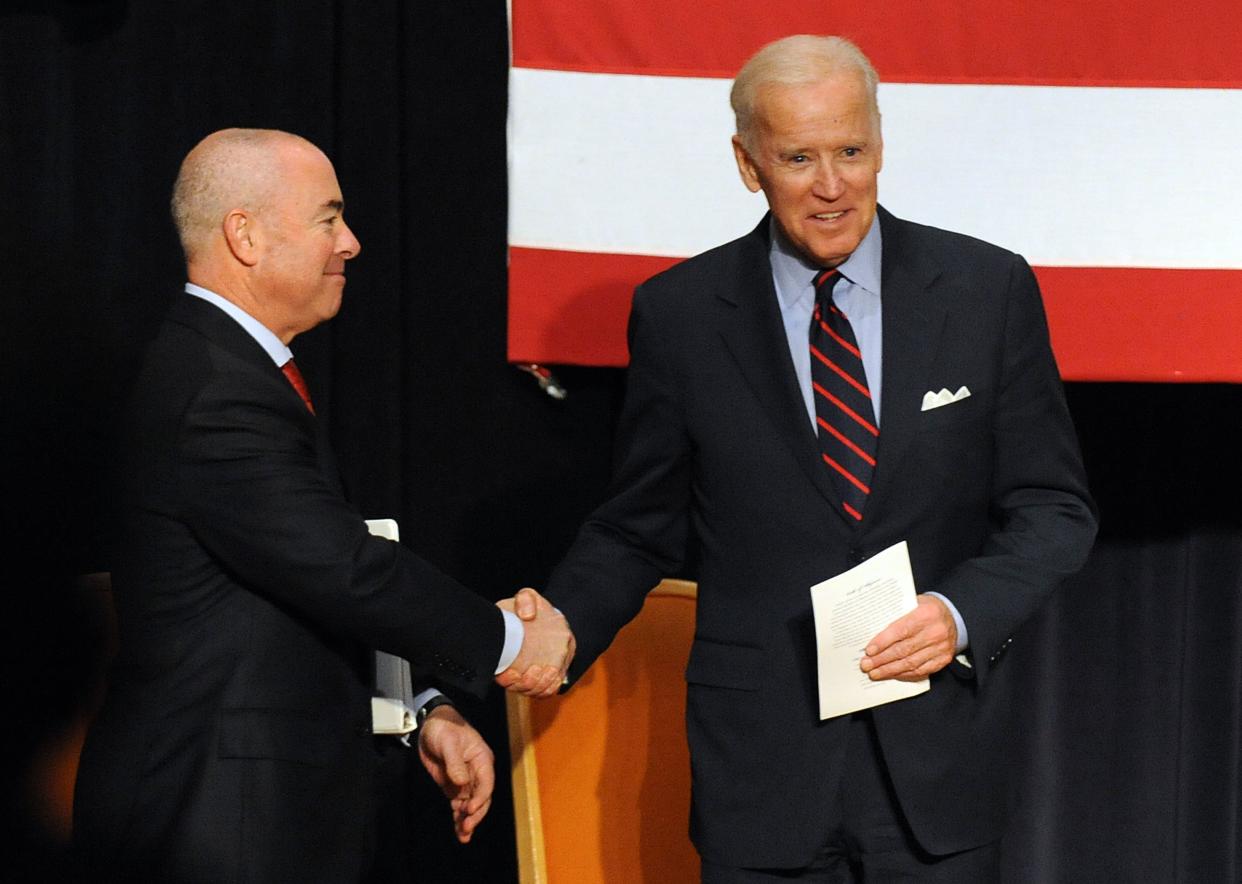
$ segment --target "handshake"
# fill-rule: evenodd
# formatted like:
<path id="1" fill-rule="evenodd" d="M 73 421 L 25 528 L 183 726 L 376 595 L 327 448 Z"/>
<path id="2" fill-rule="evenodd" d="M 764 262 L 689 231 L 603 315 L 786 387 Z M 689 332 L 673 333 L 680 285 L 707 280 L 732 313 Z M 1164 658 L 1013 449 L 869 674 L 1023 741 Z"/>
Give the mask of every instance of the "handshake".
<path id="1" fill-rule="evenodd" d="M 564 682 L 576 648 L 575 640 L 566 618 L 534 589 L 524 587 L 515 597 L 497 602 L 498 607 L 516 614 L 523 622 L 525 633 L 520 651 L 510 666 L 496 677 L 496 683 L 509 690 L 532 697 L 548 697 L 556 694 Z"/>

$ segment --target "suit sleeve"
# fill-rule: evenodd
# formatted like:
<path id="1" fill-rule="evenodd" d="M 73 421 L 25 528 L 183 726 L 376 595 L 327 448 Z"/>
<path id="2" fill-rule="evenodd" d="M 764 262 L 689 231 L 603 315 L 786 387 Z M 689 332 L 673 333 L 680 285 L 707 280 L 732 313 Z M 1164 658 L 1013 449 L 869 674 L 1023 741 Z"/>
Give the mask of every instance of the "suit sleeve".
<path id="1" fill-rule="evenodd" d="M 585 522 L 569 552 L 548 582 L 547 597 L 565 614 L 578 644 L 570 675 L 575 679 L 608 647 L 616 633 L 640 611 L 647 593 L 664 577 L 677 571 L 684 559 L 690 505 L 691 450 L 675 380 L 677 360 L 666 323 L 660 319 L 650 292 L 641 287 L 636 291 L 627 333 L 631 357 L 624 404 L 616 433 L 614 477 L 608 500 Z"/>
<path id="2" fill-rule="evenodd" d="M 313 435 L 282 403 L 267 402 L 239 382 L 203 395 L 193 403 L 182 424 L 181 495 L 188 511 L 180 515 L 235 581 L 281 605 L 288 606 L 330 632 L 347 635 L 367 645 L 408 658 L 416 668 L 480 695 L 489 684 L 504 640 L 500 610 L 398 544 L 371 536 L 360 514 L 347 503 L 319 465 Z"/>
<path id="3" fill-rule="evenodd" d="M 981 682 L 1008 645 L 1013 632 L 1047 598 L 1063 578 L 1082 568 L 1094 540 L 1097 524 L 1076 437 L 1052 351 L 1038 285 L 1027 263 L 1015 255 L 1009 278 L 997 399 L 991 426 L 994 463 L 990 505 L 993 528 L 979 555 L 954 567 L 934 589 L 954 602 L 969 631 L 973 676 Z"/>

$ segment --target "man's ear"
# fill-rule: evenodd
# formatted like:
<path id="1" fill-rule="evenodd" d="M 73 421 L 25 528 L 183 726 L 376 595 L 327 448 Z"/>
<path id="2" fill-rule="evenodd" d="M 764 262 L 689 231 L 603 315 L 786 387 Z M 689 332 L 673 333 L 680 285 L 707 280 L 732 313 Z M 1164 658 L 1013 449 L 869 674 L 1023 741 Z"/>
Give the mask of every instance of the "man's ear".
<path id="1" fill-rule="evenodd" d="M 243 210 L 238 209 L 230 212 L 225 218 L 223 224 L 224 237 L 232 254 L 238 261 L 247 266 L 254 266 L 259 260 L 259 233 L 254 216 Z"/>
<path id="2" fill-rule="evenodd" d="M 877 109 L 875 116 L 875 123 L 874 127 L 876 146 L 876 172 L 879 173 L 883 167 L 883 141 L 881 121 L 881 116 Z"/>
<path id="3" fill-rule="evenodd" d="M 755 193 L 762 189 L 757 167 L 744 146 L 739 135 L 735 134 L 732 139 L 732 144 L 740 176 L 744 184 L 750 192 Z"/>

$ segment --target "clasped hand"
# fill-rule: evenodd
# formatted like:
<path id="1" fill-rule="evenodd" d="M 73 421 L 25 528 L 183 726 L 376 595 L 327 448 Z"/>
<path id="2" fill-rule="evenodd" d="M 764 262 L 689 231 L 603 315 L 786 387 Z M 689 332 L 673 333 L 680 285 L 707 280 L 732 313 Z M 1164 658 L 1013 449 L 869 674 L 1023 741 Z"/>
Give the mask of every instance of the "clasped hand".
<path id="1" fill-rule="evenodd" d="M 576 648 L 574 637 L 565 617 L 534 589 L 524 587 L 515 597 L 497 602 L 498 607 L 515 613 L 523 622 L 525 633 L 520 651 L 510 667 L 496 677 L 496 683 L 505 688 L 531 697 L 549 697 L 556 693 L 564 681 Z"/>

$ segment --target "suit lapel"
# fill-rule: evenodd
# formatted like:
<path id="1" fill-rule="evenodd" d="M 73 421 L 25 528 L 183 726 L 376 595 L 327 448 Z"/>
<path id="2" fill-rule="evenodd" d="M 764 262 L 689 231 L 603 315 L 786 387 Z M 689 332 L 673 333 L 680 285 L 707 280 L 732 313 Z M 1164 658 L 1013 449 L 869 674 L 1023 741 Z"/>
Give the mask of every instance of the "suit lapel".
<path id="1" fill-rule="evenodd" d="M 175 297 L 167 315 L 167 319 L 192 328 L 210 340 L 274 379 L 278 377 L 284 381 L 284 376 L 264 350 L 232 317 L 216 306 L 200 298 L 185 293 Z"/>
<path id="2" fill-rule="evenodd" d="M 868 504 L 868 517 L 874 516 L 884 506 L 908 447 L 915 436 L 923 395 L 940 343 L 946 316 L 945 308 L 932 296 L 930 289 L 940 271 L 930 256 L 925 256 L 908 226 L 881 208 L 878 215 L 883 236 L 882 289 L 883 376 L 879 446 L 871 499 Z"/>
<path id="3" fill-rule="evenodd" d="M 841 511 L 840 499 L 823 464 L 797 381 L 777 301 L 769 258 L 768 219 L 766 215 L 757 228 L 740 241 L 736 264 L 725 267 L 717 293 L 722 314 L 720 332 L 726 347 L 736 362 L 746 382 L 767 412 L 778 434 L 789 447 L 795 459 L 821 494 L 833 504 L 834 510 Z"/>
<path id="4" fill-rule="evenodd" d="M 175 322 L 195 330 L 253 367 L 257 373 L 265 378 L 273 395 L 298 404 L 296 411 L 309 432 L 316 436 L 324 431 L 323 423 L 310 415 L 297 393 L 261 345 L 252 337 L 231 317 L 218 307 L 192 295 L 185 294 L 176 297 L 167 315 L 167 321 Z"/>

